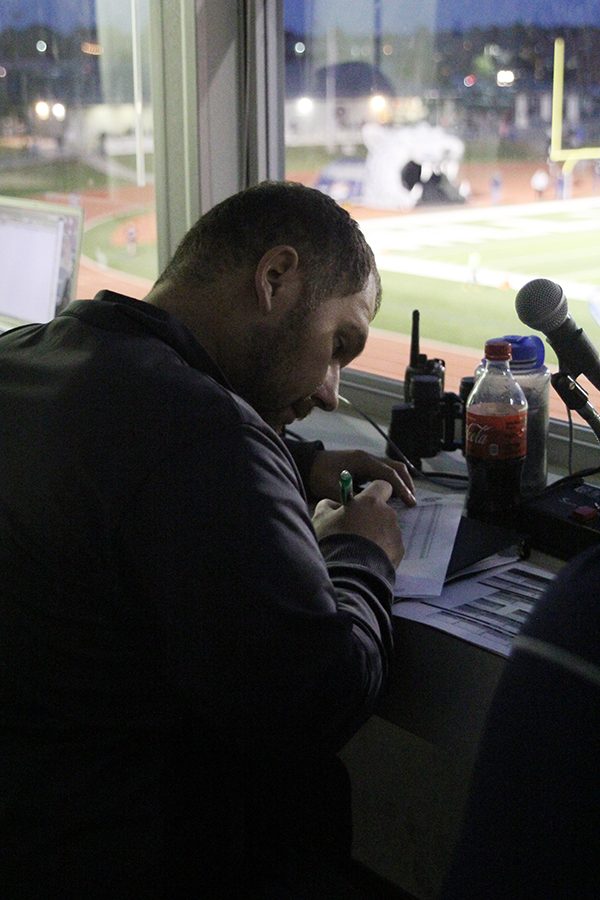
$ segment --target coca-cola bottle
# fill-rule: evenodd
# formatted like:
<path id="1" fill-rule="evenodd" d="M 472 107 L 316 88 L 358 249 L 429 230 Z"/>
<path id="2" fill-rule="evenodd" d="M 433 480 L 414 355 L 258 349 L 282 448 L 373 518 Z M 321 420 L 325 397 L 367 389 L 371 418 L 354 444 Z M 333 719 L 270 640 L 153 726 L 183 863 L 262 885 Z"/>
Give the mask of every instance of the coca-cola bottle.
<path id="1" fill-rule="evenodd" d="M 510 516 L 520 501 L 521 478 L 527 449 L 527 399 L 510 370 L 511 346 L 508 340 L 492 339 L 485 343 L 485 362 L 467 402 L 466 411 L 465 453 L 469 474 L 469 484 L 467 498 L 467 512 L 470 517 L 495 521 L 510 520 Z"/>

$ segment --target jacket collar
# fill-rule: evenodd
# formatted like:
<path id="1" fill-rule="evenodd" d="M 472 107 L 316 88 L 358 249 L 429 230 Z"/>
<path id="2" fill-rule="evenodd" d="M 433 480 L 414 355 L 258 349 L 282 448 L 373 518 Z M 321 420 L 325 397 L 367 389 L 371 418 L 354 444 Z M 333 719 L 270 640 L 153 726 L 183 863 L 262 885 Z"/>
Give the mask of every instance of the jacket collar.
<path id="1" fill-rule="evenodd" d="M 74 316 L 105 330 L 128 331 L 133 335 L 143 332 L 150 332 L 174 349 L 188 365 L 205 373 L 229 389 L 231 388 L 224 374 L 185 325 L 166 311 L 145 302 L 108 290 L 102 290 L 96 294 L 93 300 L 80 300 L 70 303 L 60 316 Z"/>

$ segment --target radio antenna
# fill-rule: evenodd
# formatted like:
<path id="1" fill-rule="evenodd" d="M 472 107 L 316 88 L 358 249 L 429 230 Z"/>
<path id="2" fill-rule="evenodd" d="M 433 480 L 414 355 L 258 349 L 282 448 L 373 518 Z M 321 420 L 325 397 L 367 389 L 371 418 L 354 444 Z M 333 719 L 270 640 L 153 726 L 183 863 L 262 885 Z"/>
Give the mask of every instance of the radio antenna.
<path id="1" fill-rule="evenodd" d="M 412 314 L 411 344 L 410 349 L 410 365 L 413 369 L 419 366 L 420 360 L 420 338 L 419 331 L 420 315 L 419 310 L 414 310 Z"/>

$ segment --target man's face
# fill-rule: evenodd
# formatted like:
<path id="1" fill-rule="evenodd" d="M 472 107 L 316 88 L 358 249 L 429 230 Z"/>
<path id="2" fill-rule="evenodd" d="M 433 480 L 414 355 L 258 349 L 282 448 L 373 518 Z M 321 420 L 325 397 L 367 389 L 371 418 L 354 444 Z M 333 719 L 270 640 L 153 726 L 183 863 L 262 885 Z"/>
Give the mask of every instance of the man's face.
<path id="1" fill-rule="evenodd" d="M 376 292 L 375 279 L 371 276 L 365 288 L 360 293 L 323 300 L 315 310 L 307 309 L 299 301 L 285 313 L 275 327 L 262 327 L 256 330 L 251 340 L 242 382 L 237 386 L 240 393 L 274 429 L 280 431 L 295 420 L 304 418 L 315 406 L 329 410 L 337 409 L 340 370 L 362 351 L 368 334 L 369 325 L 375 313 Z"/>

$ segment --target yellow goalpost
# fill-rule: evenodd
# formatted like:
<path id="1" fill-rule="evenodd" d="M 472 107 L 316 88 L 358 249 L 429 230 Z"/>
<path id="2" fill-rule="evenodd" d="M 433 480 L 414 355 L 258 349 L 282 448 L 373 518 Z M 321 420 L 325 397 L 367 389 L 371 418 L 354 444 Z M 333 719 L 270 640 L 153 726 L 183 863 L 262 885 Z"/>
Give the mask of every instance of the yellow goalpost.
<path id="1" fill-rule="evenodd" d="M 551 162 L 563 162 L 562 171 L 565 179 L 569 177 L 578 161 L 600 159 L 600 147 L 563 148 L 562 143 L 563 120 L 564 84 L 564 38 L 556 38 L 554 44 L 554 59 L 551 132 L 551 142 L 549 154 Z"/>

